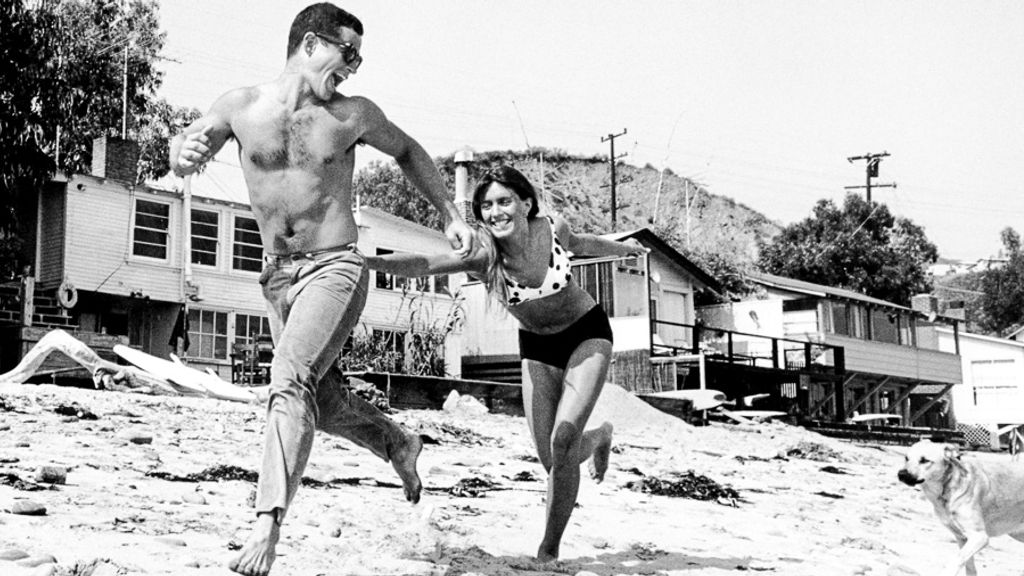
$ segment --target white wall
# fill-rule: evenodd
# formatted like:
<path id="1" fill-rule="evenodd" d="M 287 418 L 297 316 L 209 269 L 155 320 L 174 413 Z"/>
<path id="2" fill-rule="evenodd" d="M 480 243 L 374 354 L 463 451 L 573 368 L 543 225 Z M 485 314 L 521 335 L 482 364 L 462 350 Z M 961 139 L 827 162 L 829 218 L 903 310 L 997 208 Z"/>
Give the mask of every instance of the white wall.
<path id="1" fill-rule="evenodd" d="M 960 353 L 962 362 L 963 384 L 952 389 L 953 409 L 958 422 L 973 424 L 1001 424 L 1024 423 L 1024 343 L 1006 339 L 990 337 L 960 332 Z M 937 328 L 939 350 L 947 352 L 955 352 L 952 329 Z"/>

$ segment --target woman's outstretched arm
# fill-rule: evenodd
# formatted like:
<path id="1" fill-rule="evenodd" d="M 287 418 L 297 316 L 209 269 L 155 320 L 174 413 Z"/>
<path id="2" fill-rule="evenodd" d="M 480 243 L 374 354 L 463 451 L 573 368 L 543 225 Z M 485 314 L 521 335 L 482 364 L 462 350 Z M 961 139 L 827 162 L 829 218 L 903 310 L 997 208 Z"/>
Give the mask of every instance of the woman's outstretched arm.
<path id="1" fill-rule="evenodd" d="M 605 256 L 638 256 L 650 251 L 632 237 L 622 242 L 605 238 L 589 233 L 582 234 L 573 232 L 565 220 L 559 217 L 554 217 L 555 227 L 556 232 L 565 247 L 576 256 L 600 257 Z"/>

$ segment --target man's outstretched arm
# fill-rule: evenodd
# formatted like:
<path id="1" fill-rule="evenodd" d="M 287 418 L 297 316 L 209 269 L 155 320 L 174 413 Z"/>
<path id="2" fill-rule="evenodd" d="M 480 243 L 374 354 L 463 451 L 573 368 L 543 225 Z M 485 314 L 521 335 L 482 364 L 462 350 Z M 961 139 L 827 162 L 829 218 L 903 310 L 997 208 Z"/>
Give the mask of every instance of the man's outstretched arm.
<path id="1" fill-rule="evenodd" d="M 442 215 L 446 225 L 445 232 L 450 243 L 460 256 L 467 257 L 472 253 L 474 239 L 472 231 L 462 218 L 453 202 L 433 161 L 420 144 L 399 128 L 390 122 L 372 102 L 364 99 L 367 128 L 362 137 L 364 142 L 393 157 L 405 175 L 415 187 L 423 193 Z"/>

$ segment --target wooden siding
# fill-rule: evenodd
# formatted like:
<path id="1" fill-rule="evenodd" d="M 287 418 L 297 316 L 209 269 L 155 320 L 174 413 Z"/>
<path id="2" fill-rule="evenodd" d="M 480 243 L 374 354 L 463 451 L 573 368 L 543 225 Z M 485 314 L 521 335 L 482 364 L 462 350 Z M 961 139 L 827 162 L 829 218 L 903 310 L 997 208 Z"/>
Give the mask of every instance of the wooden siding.
<path id="1" fill-rule="evenodd" d="M 961 361 L 958 355 L 940 351 L 868 341 L 831 334 L 824 336 L 824 343 L 843 347 L 845 351 L 845 364 L 847 372 L 858 372 L 894 376 L 919 380 L 925 383 L 954 383 L 959 385 L 962 381 Z"/>
<path id="2" fill-rule="evenodd" d="M 42 190 L 40 197 L 40 233 L 39 237 L 40 247 L 38 268 L 37 273 L 39 282 L 46 285 L 57 284 L 62 282 L 65 259 L 65 247 L 66 197 L 64 189 L 48 186 Z"/>
<path id="3" fill-rule="evenodd" d="M 69 183 L 67 195 L 67 232 L 69 239 L 65 267 L 68 278 L 78 289 L 122 296 L 138 291 L 156 301 L 183 302 L 183 205 L 180 195 L 162 192 L 156 193 L 143 188 L 132 190 L 120 183 L 78 175 Z M 200 301 L 193 306 L 216 310 L 235 310 L 251 314 L 263 314 L 265 309 L 258 281 L 259 273 L 231 270 L 231 246 L 233 215 L 251 216 L 250 212 L 230 206 L 204 203 L 198 200 L 192 207 L 219 213 L 218 266 L 193 266 L 193 281 L 200 286 Z M 139 199 L 170 205 L 169 242 L 168 258 L 164 261 L 131 255 L 131 243 L 135 199 Z"/>

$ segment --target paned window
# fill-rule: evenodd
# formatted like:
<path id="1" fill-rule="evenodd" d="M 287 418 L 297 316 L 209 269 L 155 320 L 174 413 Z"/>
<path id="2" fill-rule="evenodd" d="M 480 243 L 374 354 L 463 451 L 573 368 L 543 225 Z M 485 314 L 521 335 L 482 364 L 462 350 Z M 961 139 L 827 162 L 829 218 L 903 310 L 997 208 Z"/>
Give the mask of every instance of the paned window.
<path id="1" fill-rule="evenodd" d="M 189 310 L 189 320 L 190 356 L 198 358 L 226 360 L 228 356 L 228 313 L 216 311 L 193 308 Z"/>
<path id="2" fill-rule="evenodd" d="M 262 258 L 263 250 L 258 227 L 255 219 L 235 215 L 232 254 L 232 269 L 255 272 L 260 272 L 262 268 Z"/>
<path id="3" fill-rule="evenodd" d="M 219 214 L 213 211 L 203 210 L 191 210 L 191 263 L 214 267 L 217 267 Z"/>
<path id="4" fill-rule="evenodd" d="M 138 199 L 135 205 L 135 219 L 133 231 L 133 244 L 132 251 L 133 255 L 165 260 L 168 256 L 169 224 L 170 205 Z"/>

